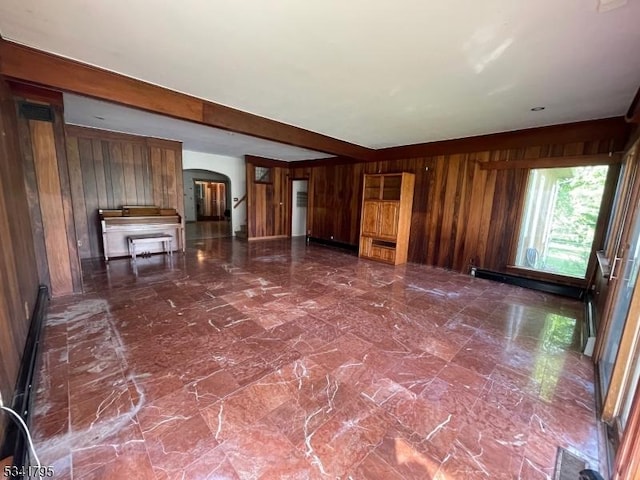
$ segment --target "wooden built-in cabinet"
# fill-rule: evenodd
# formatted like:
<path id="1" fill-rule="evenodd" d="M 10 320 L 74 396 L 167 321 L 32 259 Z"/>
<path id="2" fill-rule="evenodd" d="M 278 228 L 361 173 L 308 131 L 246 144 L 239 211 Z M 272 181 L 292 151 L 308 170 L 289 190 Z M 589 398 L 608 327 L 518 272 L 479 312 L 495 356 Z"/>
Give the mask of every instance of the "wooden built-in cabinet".
<path id="1" fill-rule="evenodd" d="M 415 178 L 414 174 L 405 172 L 392 174 L 365 174 L 363 185 L 362 211 L 359 250 L 360 257 L 367 258 L 397 265 L 406 263 L 407 258 Z"/>

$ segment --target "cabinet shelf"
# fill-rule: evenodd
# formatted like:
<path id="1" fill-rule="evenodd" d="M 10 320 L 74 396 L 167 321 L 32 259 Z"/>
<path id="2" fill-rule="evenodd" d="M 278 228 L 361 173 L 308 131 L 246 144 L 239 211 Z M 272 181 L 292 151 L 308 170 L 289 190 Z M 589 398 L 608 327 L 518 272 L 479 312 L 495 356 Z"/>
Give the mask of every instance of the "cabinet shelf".
<path id="1" fill-rule="evenodd" d="M 397 265 L 407 262 L 408 245 L 415 176 L 410 173 L 397 173 L 393 174 L 366 174 L 363 183 L 363 195 L 360 236 L 360 257 L 367 258 Z"/>

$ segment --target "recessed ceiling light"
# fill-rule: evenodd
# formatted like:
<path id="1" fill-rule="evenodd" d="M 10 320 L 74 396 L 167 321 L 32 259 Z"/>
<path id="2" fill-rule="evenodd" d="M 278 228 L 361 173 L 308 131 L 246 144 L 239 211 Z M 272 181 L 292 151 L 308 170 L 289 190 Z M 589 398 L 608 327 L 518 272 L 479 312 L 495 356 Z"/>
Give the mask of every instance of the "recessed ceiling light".
<path id="1" fill-rule="evenodd" d="M 535 112 L 544 110 L 547 107 L 540 106 L 538 107 L 534 107 L 530 109 L 531 111 Z"/>

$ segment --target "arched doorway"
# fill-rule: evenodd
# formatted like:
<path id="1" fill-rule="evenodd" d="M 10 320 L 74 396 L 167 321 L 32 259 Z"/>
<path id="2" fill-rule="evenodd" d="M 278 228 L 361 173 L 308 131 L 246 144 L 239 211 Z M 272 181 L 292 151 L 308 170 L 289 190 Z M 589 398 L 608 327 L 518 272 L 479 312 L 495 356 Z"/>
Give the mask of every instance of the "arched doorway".
<path id="1" fill-rule="evenodd" d="M 231 210 L 232 206 L 231 197 L 231 182 L 228 176 L 217 172 L 198 169 L 188 169 L 183 171 L 183 175 L 185 198 L 185 204 L 186 240 L 196 240 L 200 239 L 230 237 L 232 233 Z"/>

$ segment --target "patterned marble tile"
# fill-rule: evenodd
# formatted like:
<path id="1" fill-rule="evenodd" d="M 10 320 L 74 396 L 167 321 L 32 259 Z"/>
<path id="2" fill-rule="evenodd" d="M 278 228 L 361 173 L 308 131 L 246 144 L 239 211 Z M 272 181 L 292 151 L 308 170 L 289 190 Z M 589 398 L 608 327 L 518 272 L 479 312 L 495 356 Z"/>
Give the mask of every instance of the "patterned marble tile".
<path id="1" fill-rule="evenodd" d="M 595 466 L 599 456 L 592 364 L 576 350 L 582 303 L 421 265 L 394 267 L 361 260 L 351 254 L 298 241 L 241 242 L 230 239 L 199 239 L 170 264 L 161 256 L 139 259 L 137 277 L 127 259 L 85 262 L 86 295 L 53 301 L 49 310 L 35 404 L 34 437 L 44 463 L 55 466 L 57 478 L 226 479 L 465 479 L 469 478 L 546 479 L 551 475 L 557 446 L 568 448 Z"/>

